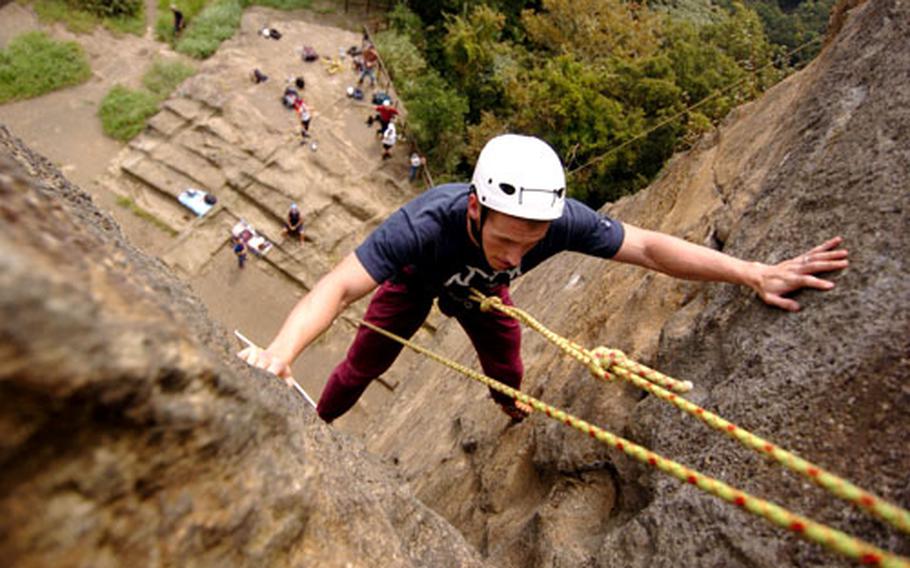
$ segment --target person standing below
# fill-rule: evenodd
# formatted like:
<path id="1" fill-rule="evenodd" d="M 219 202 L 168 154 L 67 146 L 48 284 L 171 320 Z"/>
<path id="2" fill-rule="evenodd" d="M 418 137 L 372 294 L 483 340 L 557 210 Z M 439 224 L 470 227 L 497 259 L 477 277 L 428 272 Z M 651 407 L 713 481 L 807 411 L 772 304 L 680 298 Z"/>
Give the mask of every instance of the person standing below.
<path id="1" fill-rule="evenodd" d="M 302 137 L 301 144 L 305 144 L 308 137 L 310 136 L 309 131 L 309 127 L 311 119 L 311 112 L 309 107 L 303 99 L 300 96 L 294 106 L 294 107 L 299 116 L 301 127 L 301 131 Z"/>
<path id="2" fill-rule="evenodd" d="M 240 238 L 234 237 L 233 242 L 233 251 L 237 259 L 239 268 L 243 269 L 246 261 L 247 255 L 247 247 L 244 241 Z"/>
<path id="3" fill-rule="evenodd" d="M 391 150 L 397 142 L 397 132 L 394 121 L 391 121 L 385 129 L 382 139 L 383 152 L 382 159 L 385 160 L 391 158 Z"/>
<path id="4" fill-rule="evenodd" d="M 292 203 L 289 209 L 283 232 L 289 236 L 296 236 L 301 244 L 304 240 L 302 216 L 296 203 Z"/>
<path id="5" fill-rule="evenodd" d="M 172 3 L 170 6 L 170 8 L 173 14 L 174 24 L 174 37 L 178 36 L 180 32 L 181 32 L 185 25 L 185 19 L 183 13 L 178 9 L 177 5 Z"/>
<path id="6" fill-rule="evenodd" d="M 389 99 L 385 99 L 382 104 L 374 107 L 374 109 L 377 113 L 377 117 L 380 123 L 380 127 L 376 134 L 381 137 L 392 120 L 394 120 L 399 115 L 399 111 L 394 107 Z"/>
<path id="7" fill-rule="evenodd" d="M 521 330 L 517 321 L 496 311 L 483 312 L 468 299 L 470 287 L 499 298 L 510 306 L 509 283 L 565 249 L 637 266 L 686 280 L 724 282 L 751 287 L 766 304 L 790 311 L 800 310 L 798 302 L 787 296 L 803 287 L 830 291 L 836 284 L 814 275 L 848 267 L 847 250 L 839 248 L 843 240 L 838 236 L 796 257 L 772 265 L 747 261 L 665 234 L 622 223 L 566 196 L 566 177 L 560 159 L 550 146 L 538 138 L 508 134 L 490 139 L 479 155 L 470 184 L 446 184 L 429 189 L 395 212 L 298 302 L 267 349 L 249 347 L 237 354 L 248 363 L 284 378 L 291 377 L 290 364 L 329 327 L 336 316 L 350 304 L 376 289 L 363 319 L 407 339 L 419 329 L 437 299 L 441 312 L 458 320 L 473 344 L 485 374 L 518 390 L 524 372 L 520 352 Z M 388 370 L 403 346 L 361 325 L 344 360 L 333 370 L 318 402 L 317 413 L 328 423 L 349 411 L 372 380 Z M 532 408 L 493 390 L 490 396 L 513 421 L 521 421 Z"/>
<path id="8" fill-rule="evenodd" d="M 363 68 L 357 85 L 362 85 L 365 78 L 370 77 L 370 86 L 374 88 L 376 80 L 376 73 L 375 73 L 379 58 L 376 48 L 371 44 L 363 51 Z"/>
<path id="9" fill-rule="evenodd" d="M 409 170 L 409 181 L 413 182 L 416 178 L 416 176 L 421 167 L 425 163 L 425 159 L 418 154 L 417 152 L 413 152 L 410 157 L 409 162 L 410 165 Z"/>

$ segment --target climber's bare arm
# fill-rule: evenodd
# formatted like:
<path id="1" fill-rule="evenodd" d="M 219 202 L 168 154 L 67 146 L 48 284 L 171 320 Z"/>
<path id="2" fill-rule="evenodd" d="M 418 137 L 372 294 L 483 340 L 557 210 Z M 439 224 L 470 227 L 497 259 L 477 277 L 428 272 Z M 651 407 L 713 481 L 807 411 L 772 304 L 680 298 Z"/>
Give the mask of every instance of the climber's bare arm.
<path id="1" fill-rule="evenodd" d="M 625 232 L 624 242 L 614 258 L 619 261 L 645 267 L 680 279 L 726 282 L 749 286 L 768 304 L 790 311 L 799 311 L 799 303 L 784 296 L 801 288 L 828 290 L 834 287 L 834 282 L 813 276 L 818 273 L 840 270 L 848 266 L 848 250 L 839 247 L 844 240 L 840 237 L 835 237 L 797 257 L 772 265 L 741 260 L 706 247 L 700 246 L 672 236 L 624 224 Z"/>
<path id="2" fill-rule="evenodd" d="M 290 365 L 302 351 L 329 327 L 334 319 L 346 306 L 362 297 L 377 287 L 378 283 L 369 275 L 353 252 L 319 281 L 313 289 L 298 302 L 285 321 L 277 335 L 265 350 L 249 346 L 237 355 L 251 365 L 265 369 L 281 378 L 291 376 Z"/>

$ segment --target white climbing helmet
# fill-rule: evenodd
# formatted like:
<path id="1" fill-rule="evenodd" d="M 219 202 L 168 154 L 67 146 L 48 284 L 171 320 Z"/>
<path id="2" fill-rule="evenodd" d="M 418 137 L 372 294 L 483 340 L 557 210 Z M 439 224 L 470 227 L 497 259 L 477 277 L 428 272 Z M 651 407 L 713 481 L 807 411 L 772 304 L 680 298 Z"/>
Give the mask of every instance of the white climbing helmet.
<path id="1" fill-rule="evenodd" d="M 557 219 L 562 215 L 565 203 L 566 184 L 564 169 L 556 152 L 545 142 L 539 138 L 512 134 L 504 134 L 489 140 L 481 152 L 476 164 L 472 179 L 472 184 L 481 205 L 502 213 L 523 219 L 550 221 Z"/>

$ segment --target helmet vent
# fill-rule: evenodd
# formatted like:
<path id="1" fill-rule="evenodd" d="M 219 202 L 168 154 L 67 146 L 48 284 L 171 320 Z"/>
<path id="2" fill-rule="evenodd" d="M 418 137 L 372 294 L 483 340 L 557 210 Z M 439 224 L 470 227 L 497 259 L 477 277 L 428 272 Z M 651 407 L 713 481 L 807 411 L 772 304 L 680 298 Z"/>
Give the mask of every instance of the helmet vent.
<path id="1" fill-rule="evenodd" d="M 515 194 L 516 188 L 512 185 L 504 183 L 499 183 L 499 187 L 502 192 L 510 196 Z"/>

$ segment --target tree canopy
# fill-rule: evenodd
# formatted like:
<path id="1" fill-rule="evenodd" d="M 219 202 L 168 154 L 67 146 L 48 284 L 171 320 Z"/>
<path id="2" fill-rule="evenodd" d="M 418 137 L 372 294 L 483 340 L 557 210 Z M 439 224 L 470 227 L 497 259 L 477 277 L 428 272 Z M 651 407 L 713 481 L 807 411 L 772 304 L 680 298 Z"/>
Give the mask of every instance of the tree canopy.
<path id="1" fill-rule="evenodd" d="M 750 4 L 730 0 L 723 10 L 716 8 L 702 10 L 711 17 L 687 18 L 640 3 L 617 0 L 543 0 L 539 2 L 450 0 L 434 3 L 412 1 L 397 5 L 389 14 L 390 29 L 376 39 L 408 110 L 408 129 L 430 158 L 430 167 L 448 177 L 467 179 L 480 149 L 490 137 L 506 131 L 540 136 L 553 146 L 570 172 L 569 193 L 595 207 L 641 188 L 655 176 L 674 151 L 685 147 L 723 118 L 733 107 L 754 98 L 785 75 L 788 63 L 781 56 L 785 48 L 770 41 L 764 17 Z M 823 0 L 812 0 L 813 10 Z"/>

